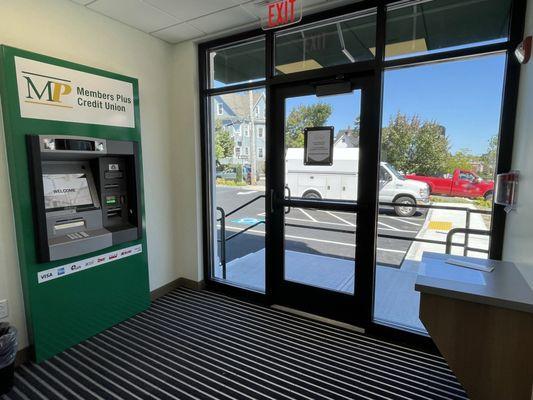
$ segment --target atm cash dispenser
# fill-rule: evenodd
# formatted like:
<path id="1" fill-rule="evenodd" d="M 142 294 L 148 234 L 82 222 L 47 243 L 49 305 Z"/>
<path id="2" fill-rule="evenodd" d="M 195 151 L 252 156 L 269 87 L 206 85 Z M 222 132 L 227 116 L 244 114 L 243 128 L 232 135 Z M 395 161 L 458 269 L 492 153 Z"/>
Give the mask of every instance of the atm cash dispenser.
<path id="1" fill-rule="evenodd" d="M 27 138 L 32 182 L 38 261 L 45 262 L 64 259 L 97 251 L 113 245 L 138 239 L 142 235 L 138 175 L 138 143 L 131 141 L 120 141 L 83 137 L 55 135 L 28 135 Z"/>

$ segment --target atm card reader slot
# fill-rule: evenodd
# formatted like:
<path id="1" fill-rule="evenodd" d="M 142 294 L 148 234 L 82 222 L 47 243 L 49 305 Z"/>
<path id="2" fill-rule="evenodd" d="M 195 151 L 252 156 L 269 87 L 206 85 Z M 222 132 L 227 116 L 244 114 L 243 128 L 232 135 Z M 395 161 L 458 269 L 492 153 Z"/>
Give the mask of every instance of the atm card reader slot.
<path id="1" fill-rule="evenodd" d="M 120 187 L 119 184 L 108 184 L 104 185 L 104 187 L 106 190 L 116 189 Z"/>
<path id="2" fill-rule="evenodd" d="M 121 217 L 122 215 L 122 207 L 113 207 L 115 208 L 111 208 L 107 209 L 107 214 L 108 218 L 117 217 Z"/>
<path id="3" fill-rule="evenodd" d="M 85 224 L 86 226 L 84 219 L 80 218 L 76 218 L 78 219 L 67 220 L 57 221 L 55 225 L 54 226 L 54 230 L 58 233 L 62 232 L 60 231 L 68 230 L 76 228 L 85 229 Z"/>

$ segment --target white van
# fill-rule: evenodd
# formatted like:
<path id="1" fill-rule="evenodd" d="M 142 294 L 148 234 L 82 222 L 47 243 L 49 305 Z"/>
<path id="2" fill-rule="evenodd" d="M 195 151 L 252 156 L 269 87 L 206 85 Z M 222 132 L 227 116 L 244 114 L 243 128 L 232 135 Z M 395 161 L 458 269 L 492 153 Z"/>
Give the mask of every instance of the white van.
<path id="1" fill-rule="evenodd" d="M 304 148 L 288 148 L 286 154 L 286 183 L 291 191 L 291 196 L 312 199 L 357 200 L 357 189 L 359 152 L 359 148 L 334 148 L 333 166 L 305 166 L 303 162 L 304 154 Z M 429 188 L 426 183 L 408 179 L 403 176 L 390 164 L 382 162 L 380 166 L 379 197 L 379 202 L 393 202 L 402 204 L 394 208 L 398 216 L 407 217 L 415 214 L 417 204 L 427 204 L 429 200 Z"/>

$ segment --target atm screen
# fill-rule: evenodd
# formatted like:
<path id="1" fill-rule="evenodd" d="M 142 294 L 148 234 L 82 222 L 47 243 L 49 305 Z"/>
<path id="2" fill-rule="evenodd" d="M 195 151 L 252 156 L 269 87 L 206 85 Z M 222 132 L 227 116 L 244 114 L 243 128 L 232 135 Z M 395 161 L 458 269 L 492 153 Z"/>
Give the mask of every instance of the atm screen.
<path id="1" fill-rule="evenodd" d="M 93 205 L 93 202 L 89 187 L 87 176 L 84 174 L 43 174 L 44 199 L 45 203 L 45 209 L 52 209 L 73 207 L 87 205 Z"/>

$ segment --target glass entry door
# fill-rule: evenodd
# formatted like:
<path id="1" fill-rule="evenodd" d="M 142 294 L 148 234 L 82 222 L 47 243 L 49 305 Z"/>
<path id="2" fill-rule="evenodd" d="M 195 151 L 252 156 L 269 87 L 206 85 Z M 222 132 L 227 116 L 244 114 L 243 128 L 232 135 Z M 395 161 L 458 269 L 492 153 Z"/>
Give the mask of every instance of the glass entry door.
<path id="1" fill-rule="evenodd" d="M 369 319 L 368 300 L 371 286 L 374 246 L 370 232 L 358 228 L 363 221 L 369 221 L 369 210 L 361 193 L 361 187 L 377 173 L 377 162 L 369 163 L 364 152 L 372 140 L 368 135 L 365 114 L 366 81 L 355 80 L 324 86 L 312 84 L 274 90 L 274 115 L 271 150 L 272 154 L 271 215 L 269 227 L 271 235 L 270 268 L 274 301 L 278 304 L 350 323 L 365 324 Z M 319 127 L 333 127 L 333 157 L 331 165 L 309 165 L 304 162 L 304 130 Z"/>

